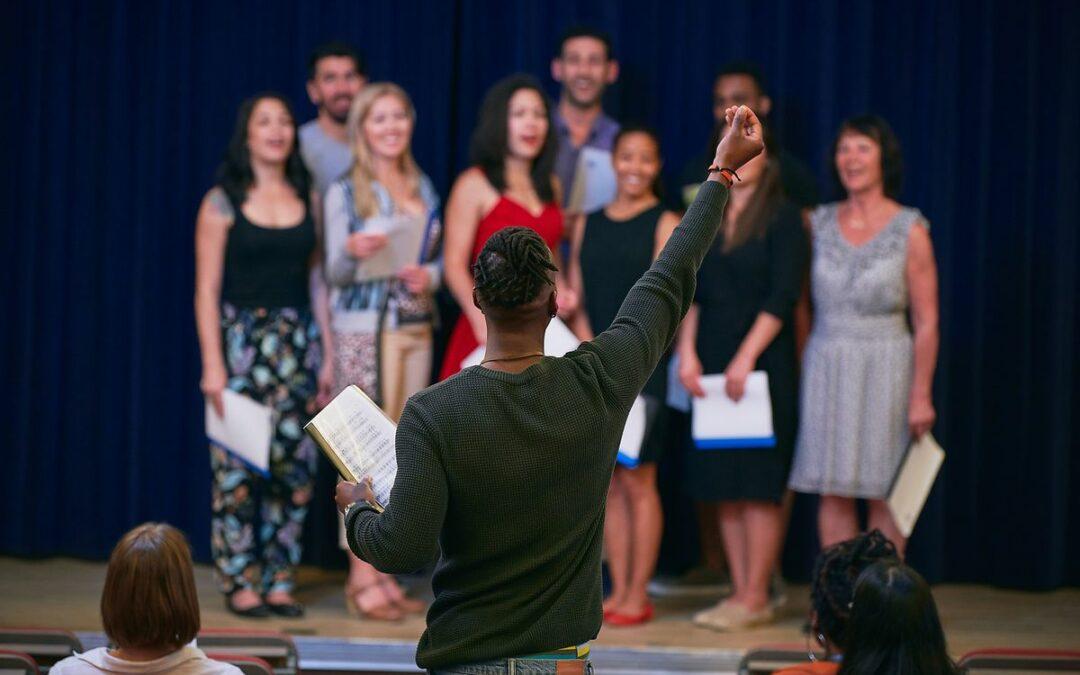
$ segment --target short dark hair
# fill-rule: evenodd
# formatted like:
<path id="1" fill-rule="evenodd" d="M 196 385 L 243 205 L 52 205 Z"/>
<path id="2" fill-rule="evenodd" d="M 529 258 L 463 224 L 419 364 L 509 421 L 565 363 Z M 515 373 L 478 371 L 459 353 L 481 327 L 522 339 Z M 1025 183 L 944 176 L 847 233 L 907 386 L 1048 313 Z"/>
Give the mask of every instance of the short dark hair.
<path id="1" fill-rule="evenodd" d="M 724 76 L 735 75 L 742 75 L 750 77 L 754 82 L 761 94 L 766 95 L 768 92 L 764 75 L 759 65 L 750 61 L 738 60 L 726 63 L 718 70 L 713 80 L 714 83 Z"/>
<path id="2" fill-rule="evenodd" d="M 881 166 L 884 194 L 893 199 L 898 199 L 901 191 L 903 175 L 903 162 L 902 151 L 897 137 L 888 122 L 883 118 L 874 114 L 866 114 L 849 118 L 842 123 L 832 146 L 830 160 L 830 170 L 836 185 L 843 189 L 835 159 L 840 140 L 845 133 L 854 133 L 869 137 L 877 143 L 881 152 Z"/>
<path id="3" fill-rule="evenodd" d="M 896 560 L 876 562 L 863 571 L 856 583 L 848 629 L 847 644 L 839 673 L 917 673 L 929 675 L 951 675 L 958 671 L 948 654 L 946 641 L 935 602 L 928 584 L 915 570 Z"/>
<path id="4" fill-rule="evenodd" d="M 557 45 L 556 56 L 561 57 L 566 43 L 570 40 L 583 37 L 591 38 L 599 41 L 604 45 L 605 51 L 605 58 L 609 61 L 612 57 L 613 48 L 611 37 L 607 32 L 581 25 L 575 25 L 566 29 L 561 35 Z"/>
<path id="5" fill-rule="evenodd" d="M 365 62 L 359 51 L 347 43 L 340 41 L 331 41 L 319 45 L 310 55 L 308 61 L 308 81 L 315 79 L 316 71 L 318 62 L 325 58 L 332 57 L 344 57 L 353 59 L 358 73 L 363 76 L 367 75 Z"/>
<path id="6" fill-rule="evenodd" d="M 514 309 L 534 301 L 544 287 L 553 284 L 551 273 L 558 271 L 551 258 L 551 253 L 547 245 L 537 232 L 527 227 L 515 226 L 498 230 L 486 242 L 473 268 L 476 293 L 484 305 L 504 309 Z"/>
<path id="7" fill-rule="evenodd" d="M 200 615 L 190 548 L 184 535 L 174 527 L 163 523 L 145 523 L 125 534 L 117 544 L 110 557 L 101 599 L 101 612 L 104 631 L 113 644 L 122 648 L 180 648 L 194 639 L 200 628 Z"/>
<path id="8" fill-rule="evenodd" d="M 496 190 L 501 193 L 506 188 L 505 173 L 505 161 L 509 146 L 508 137 L 509 103 L 514 94 L 521 89 L 529 89 L 537 92 L 543 102 L 548 122 L 547 132 L 539 154 L 532 163 L 530 174 L 532 184 L 543 203 L 555 200 L 552 179 L 557 149 L 557 145 L 550 101 L 537 80 L 528 74 L 514 74 L 500 80 L 489 89 L 481 105 L 476 126 L 470 142 L 470 161 L 478 167 Z"/>
<path id="9" fill-rule="evenodd" d="M 850 616 L 850 605 L 853 597 L 856 580 L 865 569 L 878 560 L 897 561 L 898 557 L 895 546 L 877 529 L 848 540 L 835 544 L 821 551 L 815 563 L 811 579 L 811 608 L 816 614 L 817 628 L 827 639 L 841 649 L 846 649 L 847 626 Z"/>

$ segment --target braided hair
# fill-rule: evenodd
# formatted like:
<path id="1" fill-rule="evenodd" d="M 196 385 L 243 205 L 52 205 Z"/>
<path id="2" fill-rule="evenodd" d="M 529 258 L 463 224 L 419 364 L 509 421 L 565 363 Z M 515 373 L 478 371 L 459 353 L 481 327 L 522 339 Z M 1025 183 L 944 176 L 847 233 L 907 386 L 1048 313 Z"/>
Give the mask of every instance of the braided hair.
<path id="1" fill-rule="evenodd" d="M 817 629 L 840 649 L 845 649 L 847 640 L 847 622 L 850 616 L 855 584 L 861 573 L 877 560 L 900 561 L 895 547 L 878 529 L 825 548 L 818 556 L 813 570 L 811 592 L 811 606 L 817 617 Z"/>
<path id="2" fill-rule="evenodd" d="M 531 228 L 517 226 L 502 229 L 493 234 L 485 244 L 473 268 L 476 292 L 485 305 L 506 309 L 513 309 L 533 301 L 544 286 L 552 284 L 550 273 L 559 269 L 552 263 L 550 252 L 544 240 Z"/>

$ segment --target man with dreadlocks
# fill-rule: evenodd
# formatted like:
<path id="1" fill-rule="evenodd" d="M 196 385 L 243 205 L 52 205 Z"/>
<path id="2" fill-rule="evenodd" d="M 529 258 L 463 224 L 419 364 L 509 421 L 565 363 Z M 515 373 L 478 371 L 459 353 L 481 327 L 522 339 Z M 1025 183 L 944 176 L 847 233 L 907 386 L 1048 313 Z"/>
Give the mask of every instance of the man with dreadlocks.
<path id="1" fill-rule="evenodd" d="M 557 309 L 551 254 L 541 238 L 526 228 L 506 228 L 491 236 L 474 266 L 474 301 L 485 315 L 488 332 L 484 362 L 411 397 L 401 417 L 396 438 L 398 473 L 387 505 L 381 513 L 367 484 L 339 483 L 336 500 L 345 513 L 348 542 L 356 555 L 388 573 L 411 572 L 427 563 L 441 547 L 432 583 L 435 597 L 417 652 L 417 664 L 435 672 L 462 664 L 485 665 L 487 673 L 529 667 L 529 673 L 587 673 L 587 644 L 601 629 L 601 551 L 605 500 L 623 428 L 630 407 L 672 339 L 694 296 L 696 273 L 717 232 L 735 171 L 762 150 L 761 123 L 747 107 L 728 110 L 729 130 L 719 144 L 704 186 L 653 265 L 630 291 L 610 328 L 562 358 L 543 356 L 544 331 Z"/>

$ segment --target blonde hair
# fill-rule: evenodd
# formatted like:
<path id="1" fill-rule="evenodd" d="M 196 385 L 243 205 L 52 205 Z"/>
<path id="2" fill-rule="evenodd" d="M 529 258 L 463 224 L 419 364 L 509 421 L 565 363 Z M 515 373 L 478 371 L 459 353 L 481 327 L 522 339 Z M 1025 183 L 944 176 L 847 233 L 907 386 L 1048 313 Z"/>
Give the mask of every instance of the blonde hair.
<path id="1" fill-rule="evenodd" d="M 414 127 L 416 119 L 415 109 L 409 96 L 400 86 L 390 82 L 368 83 L 353 100 L 347 119 L 347 128 L 349 143 L 353 158 L 349 173 L 353 185 L 356 214 L 364 218 L 378 214 L 378 204 L 371 184 L 376 180 L 373 155 L 363 132 L 363 125 L 376 101 L 386 96 L 394 96 L 402 102 Z M 405 175 L 411 195 L 418 195 L 420 172 L 411 151 L 411 140 L 399 159 L 400 168 Z"/>

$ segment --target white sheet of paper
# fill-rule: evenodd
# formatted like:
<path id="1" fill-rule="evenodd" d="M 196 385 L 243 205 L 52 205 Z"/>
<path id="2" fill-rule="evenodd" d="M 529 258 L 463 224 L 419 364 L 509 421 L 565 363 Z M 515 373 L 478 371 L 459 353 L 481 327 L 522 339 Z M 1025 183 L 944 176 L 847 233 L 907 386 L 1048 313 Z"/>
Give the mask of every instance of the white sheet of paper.
<path id="1" fill-rule="evenodd" d="M 745 448 L 750 447 L 775 447 L 775 441 L 767 372 L 755 371 L 749 374 L 746 381 L 744 395 L 738 402 L 732 401 L 724 391 L 726 380 L 725 375 L 706 375 L 700 379 L 706 394 L 705 398 L 692 398 L 692 436 L 697 447 L 701 449 Z"/>
<path id="2" fill-rule="evenodd" d="M 367 258 L 357 266 L 354 281 L 359 282 L 393 276 L 405 266 L 419 264 L 420 252 L 425 229 L 426 217 L 418 215 L 414 216 L 377 216 L 367 220 L 363 231 L 367 233 L 386 233 L 389 241 L 385 247 Z"/>
<path id="3" fill-rule="evenodd" d="M 548 356 L 555 356 L 560 357 L 571 351 L 577 349 L 581 342 L 565 324 L 559 318 L 553 318 L 549 324 L 545 334 L 544 354 Z M 462 369 L 481 364 L 486 349 L 485 345 L 480 345 L 461 362 Z"/>
<path id="4" fill-rule="evenodd" d="M 920 438 L 912 443 L 895 479 L 887 500 L 888 507 L 898 528 L 905 537 L 910 537 L 945 457 L 944 451 L 928 431 Z"/>
<path id="5" fill-rule="evenodd" d="M 586 146 L 581 149 L 566 210 L 571 213 L 589 213 L 595 211 L 609 203 L 614 199 L 616 191 L 616 179 L 612 162 L 612 152 L 605 150 Z"/>
<path id="6" fill-rule="evenodd" d="M 396 452 L 395 447 L 396 425 L 356 385 L 349 385 L 308 423 L 315 427 L 335 452 L 352 475 L 344 478 L 359 480 L 368 475 L 372 476 L 373 490 L 380 504 L 386 506 L 396 475 Z"/>
<path id="7" fill-rule="evenodd" d="M 638 465 L 647 424 L 647 413 L 645 400 L 639 395 L 635 400 L 629 412 L 624 428 L 621 440 L 617 459 L 619 463 L 629 467 L 634 467 Z"/>
<path id="8" fill-rule="evenodd" d="M 224 412 L 224 418 L 219 417 L 208 401 L 205 407 L 205 433 L 210 440 L 243 460 L 252 467 L 264 473 L 269 473 L 269 459 L 270 443 L 273 430 L 273 410 L 268 406 L 259 403 L 244 395 L 225 389 L 222 393 Z"/>

